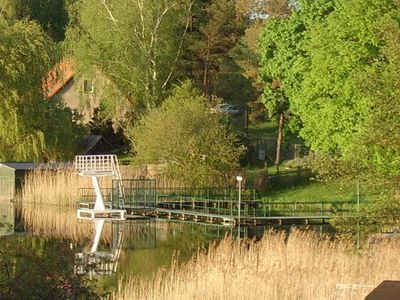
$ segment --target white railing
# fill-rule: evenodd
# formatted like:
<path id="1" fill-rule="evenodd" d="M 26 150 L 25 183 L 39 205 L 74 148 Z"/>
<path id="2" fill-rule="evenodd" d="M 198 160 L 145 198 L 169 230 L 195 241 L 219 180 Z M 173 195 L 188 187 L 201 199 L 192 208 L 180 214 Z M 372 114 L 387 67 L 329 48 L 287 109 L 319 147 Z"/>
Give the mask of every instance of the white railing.
<path id="1" fill-rule="evenodd" d="M 114 176 L 119 179 L 120 175 L 119 170 L 118 163 L 116 155 L 80 155 L 75 157 L 75 167 L 80 175 L 86 176 L 99 175 Z"/>
<path id="2" fill-rule="evenodd" d="M 121 176 L 119 168 L 118 160 L 116 155 L 110 155 L 81 155 L 75 156 L 75 167 L 77 171 L 80 176 L 91 176 L 94 189 L 95 189 L 96 197 L 94 208 L 89 214 L 91 219 L 97 217 L 93 211 L 105 211 L 106 209 L 101 191 L 99 182 L 98 177 L 103 176 L 110 176 L 118 180 L 118 208 L 124 208 L 124 190 L 122 186 Z M 78 218 L 85 218 L 84 213 L 86 213 L 88 209 L 78 209 Z M 123 214 L 120 218 L 124 218 Z"/>

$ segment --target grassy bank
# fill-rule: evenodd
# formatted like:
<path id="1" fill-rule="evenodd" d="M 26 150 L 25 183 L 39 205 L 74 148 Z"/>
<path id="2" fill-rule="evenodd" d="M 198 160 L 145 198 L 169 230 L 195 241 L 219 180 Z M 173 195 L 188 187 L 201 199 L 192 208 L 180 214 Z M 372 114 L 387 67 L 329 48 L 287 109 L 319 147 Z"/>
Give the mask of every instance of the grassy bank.
<path id="1" fill-rule="evenodd" d="M 308 202 L 306 201 L 315 202 L 338 202 L 354 200 L 356 196 L 357 190 L 354 185 L 345 185 L 338 183 L 331 183 L 327 184 L 319 182 L 315 182 L 304 185 L 290 187 L 282 189 L 273 190 L 267 193 L 268 194 L 262 198 L 267 201 L 278 202 Z"/>
<path id="2" fill-rule="evenodd" d="M 141 280 L 130 277 L 127 281 L 121 278 L 118 290 L 113 294 L 113 299 L 296 299 L 363 299 L 372 289 L 383 281 L 390 279 L 395 280 L 400 277 L 400 265 L 398 258 L 400 252 L 399 243 L 394 241 L 372 246 L 364 254 L 354 254 L 351 243 L 325 240 L 321 242 L 317 237 L 310 233 L 295 231 L 287 238 L 283 233 L 266 235 L 259 243 L 244 243 L 239 247 L 237 241 L 227 238 L 218 246 L 211 247 L 207 252 L 199 252 L 190 262 L 179 268 L 175 267 L 168 271 L 161 271 L 151 280 Z"/>

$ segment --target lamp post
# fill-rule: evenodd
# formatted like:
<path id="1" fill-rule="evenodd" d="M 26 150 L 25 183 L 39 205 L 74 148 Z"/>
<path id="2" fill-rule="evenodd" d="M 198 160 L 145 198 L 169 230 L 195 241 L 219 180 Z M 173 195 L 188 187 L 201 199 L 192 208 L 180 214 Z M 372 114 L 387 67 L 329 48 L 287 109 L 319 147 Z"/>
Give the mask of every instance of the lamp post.
<path id="1" fill-rule="evenodd" d="M 240 240 L 240 231 L 241 213 L 241 183 L 243 179 L 243 177 L 239 175 L 239 176 L 236 177 L 236 179 L 238 183 L 238 237 Z"/>

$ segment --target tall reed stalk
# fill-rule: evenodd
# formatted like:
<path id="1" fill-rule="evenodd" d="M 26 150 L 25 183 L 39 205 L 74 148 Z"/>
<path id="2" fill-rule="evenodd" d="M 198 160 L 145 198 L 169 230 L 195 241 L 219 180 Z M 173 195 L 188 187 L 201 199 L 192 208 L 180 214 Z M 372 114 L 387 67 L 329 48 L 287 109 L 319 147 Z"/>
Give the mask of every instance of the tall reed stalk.
<path id="1" fill-rule="evenodd" d="M 79 196 L 79 189 L 84 188 L 91 187 L 90 178 L 86 177 L 77 176 L 76 173 L 71 170 L 65 169 L 60 169 L 56 170 L 37 170 L 30 173 L 26 176 L 21 195 L 21 202 L 33 204 L 46 204 L 76 206 Z"/>
<path id="2" fill-rule="evenodd" d="M 29 173 L 25 179 L 21 195 L 17 202 L 36 204 L 45 204 L 75 206 L 79 199 L 79 189 L 93 189 L 91 178 L 87 177 L 78 176 L 74 170 L 70 169 L 58 169 L 56 170 L 36 170 Z M 121 166 L 122 179 L 138 179 L 149 178 L 150 175 L 148 174 L 140 168 L 131 166 Z M 112 177 L 99 177 L 100 185 L 103 188 L 108 189 L 112 188 Z M 172 181 L 161 175 L 157 179 L 158 184 L 164 184 L 170 186 L 175 186 Z"/>
<path id="3" fill-rule="evenodd" d="M 282 233 L 272 233 L 265 236 L 259 243 L 243 243 L 239 246 L 237 241 L 227 237 L 217 246 L 213 246 L 205 252 L 199 251 L 191 261 L 180 268 L 175 264 L 170 271 L 161 271 L 151 280 L 144 280 L 133 278 L 126 280 L 120 279 L 118 289 L 113 295 L 113 299 L 362 299 L 377 285 L 384 280 L 396 280 L 400 278 L 400 263 L 398 258 L 400 254 L 399 242 L 388 242 L 372 247 L 366 252 L 362 254 L 355 254 L 350 243 L 326 240 L 321 241 L 312 233 L 294 231 L 288 236 Z"/>

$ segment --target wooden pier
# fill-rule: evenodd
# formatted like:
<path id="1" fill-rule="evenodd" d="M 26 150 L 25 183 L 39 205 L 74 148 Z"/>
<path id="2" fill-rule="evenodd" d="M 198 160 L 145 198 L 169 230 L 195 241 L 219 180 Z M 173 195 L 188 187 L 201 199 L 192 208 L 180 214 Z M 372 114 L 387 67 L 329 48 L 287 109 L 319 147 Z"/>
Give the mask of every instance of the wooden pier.
<path id="1" fill-rule="evenodd" d="M 126 207 L 127 214 L 125 215 L 127 219 L 142 217 L 164 219 L 195 223 L 212 224 L 230 227 L 245 226 L 279 225 L 296 225 L 319 224 L 327 224 L 332 217 L 332 215 L 324 214 L 317 214 L 289 215 L 257 216 L 258 211 L 253 211 L 254 215 L 250 215 L 246 213 L 239 215 L 235 214 L 236 210 L 232 210 L 232 215 L 224 214 L 225 210 L 220 210 L 219 212 L 205 208 L 201 210 L 196 210 L 182 209 L 178 206 L 168 208 L 160 207 L 153 208 L 137 207 Z"/>
<path id="2" fill-rule="evenodd" d="M 321 215 L 299 216 L 273 216 L 265 217 L 239 216 L 233 216 L 192 211 L 158 208 L 155 210 L 157 218 L 176 219 L 183 221 L 192 221 L 198 223 L 209 223 L 235 227 L 239 225 L 242 226 L 278 225 L 308 224 L 311 222 L 321 224 L 326 224 L 331 217 L 332 216 Z"/>
<path id="3" fill-rule="evenodd" d="M 93 174 L 97 174 L 99 167 L 108 168 L 98 165 L 97 160 L 103 157 L 97 158 L 95 168 L 90 163 L 96 159 L 94 157 L 84 158 L 81 163 L 77 163 L 79 170 L 84 170 L 89 163 L 88 172 L 80 171 L 85 175 L 94 177 L 95 194 L 89 189 L 83 189 L 80 195 L 82 200 L 78 206 L 78 217 L 88 219 L 124 219 L 155 218 L 227 227 L 282 225 L 328 224 L 337 212 L 350 212 L 354 207 L 354 203 L 341 201 L 336 203 L 316 202 L 269 202 L 252 199 L 243 199 L 239 202 L 236 195 L 229 193 L 217 195 L 218 199 L 209 197 L 216 197 L 206 192 L 207 198 L 203 195 L 193 196 L 182 194 L 180 190 L 174 191 L 157 191 L 155 181 L 150 179 L 121 179 L 116 167 L 117 163 L 110 164 L 117 175 L 111 189 L 100 189 Z"/>

